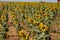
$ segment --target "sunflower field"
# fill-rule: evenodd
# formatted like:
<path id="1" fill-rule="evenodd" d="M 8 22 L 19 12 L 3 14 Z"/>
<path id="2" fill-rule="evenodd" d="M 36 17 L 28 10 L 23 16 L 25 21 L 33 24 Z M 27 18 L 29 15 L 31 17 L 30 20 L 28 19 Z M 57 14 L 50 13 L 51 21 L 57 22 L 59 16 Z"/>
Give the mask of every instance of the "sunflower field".
<path id="1" fill-rule="evenodd" d="M 52 24 L 51 23 L 52 23 L 52 21 L 56 18 L 56 16 L 59 16 L 60 17 L 60 4 L 59 3 L 46 3 L 46 2 L 0 2 L 0 40 L 13 40 L 13 39 L 15 40 L 51 40 L 51 37 L 50 37 L 50 32 L 49 32 L 50 31 L 50 28 Z M 13 31 L 14 29 L 11 28 L 12 25 L 15 28 L 15 31 Z M 12 29 L 13 32 L 10 32 L 10 34 L 8 34 L 9 31 L 11 31 L 10 29 Z M 12 33 L 16 31 L 16 34 L 12 35 Z M 14 39 L 14 37 L 19 37 Z M 10 29 L 9 29 L 10 28 Z M 13 38 L 12 37 L 13 37 Z"/>

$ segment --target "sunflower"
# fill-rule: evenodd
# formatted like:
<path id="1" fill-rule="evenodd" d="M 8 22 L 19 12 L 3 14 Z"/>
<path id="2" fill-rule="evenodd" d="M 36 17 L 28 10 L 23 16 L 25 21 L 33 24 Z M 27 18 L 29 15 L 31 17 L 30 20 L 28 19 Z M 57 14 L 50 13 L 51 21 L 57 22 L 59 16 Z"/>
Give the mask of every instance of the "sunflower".
<path id="1" fill-rule="evenodd" d="M 49 14 L 45 13 L 44 14 L 43 13 L 44 17 L 49 17 Z"/>
<path id="2" fill-rule="evenodd" d="M 48 28 L 46 28 L 41 31 L 44 32 L 48 30 Z"/>
<path id="3" fill-rule="evenodd" d="M 23 10 L 20 9 L 20 13 L 22 14 Z"/>
<path id="4" fill-rule="evenodd" d="M 10 13 L 12 14 L 12 17 L 13 19 L 17 17 L 16 16 L 14 12 Z"/>
<path id="5" fill-rule="evenodd" d="M 11 15 L 15 15 L 15 13 L 11 11 L 10 10 L 11 14 Z"/>
<path id="6" fill-rule="evenodd" d="M 34 19 L 30 18 L 29 17 L 28 22 L 33 22 L 33 20 Z"/>
<path id="7" fill-rule="evenodd" d="M 36 18 L 40 18 L 41 17 L 37 15 Z"/>
<path id="8" fill-rule="evenodd" d="M 40 11 L 38 11 L 37 14 L 40 14 Z"/>
<path id="9" fill-rule="evenodd" d="M 22 30 L 18 32 L 19 37 L 24 37 L 22 38 L 28 39 L 28 36 L 29 34 L 23 30 Z"/>
<path id="10" fill-rule="evenodd" d="M 42 10 L 41 12 L 40 10 L 40 14 L 43 14 Z"/>
<path id="11" fill-rule="evenodd" d="M 6 20 L 5 16 L 3 15 L 1 15 L 1 19 L 2 21 Z"/>
<path id="12" fill-rule="evenodd" d="M 44 10 L 47 11 L 49 9 L 47 8 Z"/>
<path id="13" fill-rule="evenodd" d="M 33 24 L 36 25 L 37 23 L 37 21 L 33 20 Z"/>
<path id="14" fill-rule="evenodd" d="M 36 15 L 33 15 L 34 18 L 36 18 Z"/>
<path id="15" fill-rule="evenodd" d="M 28 14 L 27 15 L 26 13 L 25 18 L 28 19 Z"/>
<path id="16" fill-rule="evenodd" d="M 48 30 L 48 28 L 45 24 L 43 29 L 42 27 L 43 30 L 41 31 L 44 32 Z"/>
<path id="17" fill-rule="evenodd" d="M 37 18 L 37 14 L 35 14 L 35 18 Z"/>
<path id="18" fill-rule="evenodd" d="M 18 25 L 18 21 L 14 20 L 13 23 L 16 25 Z"/>
<path id="19" fill-rule="evenodd" d="M 39 26 L 42 32 L 46 31 L 48 28 L 47 26 L 42 23 L 40 23 Z"/>
<path id="20" fill-rule="evenodd" d="M 24 31 L 19 31 L 18 33 L 19 37 L 23 37 Z"/>

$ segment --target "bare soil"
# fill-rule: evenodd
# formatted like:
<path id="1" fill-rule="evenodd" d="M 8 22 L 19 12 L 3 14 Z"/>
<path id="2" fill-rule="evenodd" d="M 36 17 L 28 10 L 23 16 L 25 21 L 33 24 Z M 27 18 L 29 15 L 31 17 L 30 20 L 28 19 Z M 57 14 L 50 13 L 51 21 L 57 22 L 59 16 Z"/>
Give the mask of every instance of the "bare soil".
<path id="1" fill-rule="evenodd" d="M 50 35 L 52 36 L 50 36 L 52 40 L 60 40 L 60 16 L 57 16 L 52 22 L 52 24 L 50 28 Z"/>

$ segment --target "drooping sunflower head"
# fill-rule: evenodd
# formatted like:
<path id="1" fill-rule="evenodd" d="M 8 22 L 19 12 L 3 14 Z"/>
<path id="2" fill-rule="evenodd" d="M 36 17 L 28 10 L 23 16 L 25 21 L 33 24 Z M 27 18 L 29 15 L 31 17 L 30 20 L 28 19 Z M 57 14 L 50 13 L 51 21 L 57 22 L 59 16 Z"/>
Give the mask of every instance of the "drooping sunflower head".
<path id="1" fill-rule="evenodd" d="M 41 27 L 45 26 L 44 25 L 42 22 L 38 25 Z"/>
<path id="2" fill-rule="evenodd" d="M 39 16 L 40 20 L 43 20 L 43 17 L 41 16 Z"/>

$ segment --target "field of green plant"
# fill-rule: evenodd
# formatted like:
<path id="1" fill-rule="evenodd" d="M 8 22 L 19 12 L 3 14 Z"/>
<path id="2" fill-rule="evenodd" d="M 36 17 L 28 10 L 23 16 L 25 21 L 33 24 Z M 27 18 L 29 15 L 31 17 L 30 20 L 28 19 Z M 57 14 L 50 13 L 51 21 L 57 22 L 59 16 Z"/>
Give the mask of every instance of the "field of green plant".
<path id="1" fill-rule="evenodd" d="M 49 33 L 50 32 L 50 27 L 51 27 L 52 23 L 56 17 L 56 16 L 59 16 L 60 17 L 60 4 L 57 3 L 46 3 L 46 2 L 0 2 L 0 40 L 7 40 L 7 39 L 10 40 L 10 39 L 8 39 L 9 36 L 9 38 L 12 37 L 12 36 L 10 36 L 12 33 L 9 34 L 8 36 L 7 32 L 9 32 L 10 31 L 10 29 L 13 29 L 9 27 L 12 26 L 16 29 L 16 33 L 18 34 L 17 36 L 19 37 L 19 40 L 51 40 L 50 33 Z M 15 39 L 15 40 L 18 40 L 18 39 Z M 13 30 L 15 29 L 12 30 L 14 32 Z M 9 28 L 10 28 L 10 29 Z M 14 36 L 14 35 L 13 36 Z"/>

